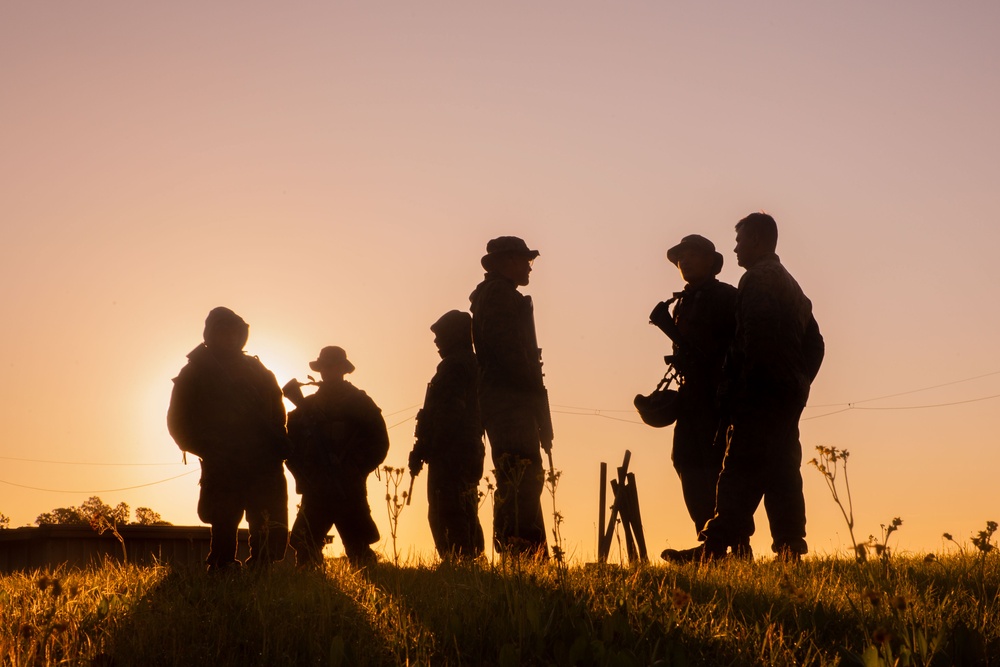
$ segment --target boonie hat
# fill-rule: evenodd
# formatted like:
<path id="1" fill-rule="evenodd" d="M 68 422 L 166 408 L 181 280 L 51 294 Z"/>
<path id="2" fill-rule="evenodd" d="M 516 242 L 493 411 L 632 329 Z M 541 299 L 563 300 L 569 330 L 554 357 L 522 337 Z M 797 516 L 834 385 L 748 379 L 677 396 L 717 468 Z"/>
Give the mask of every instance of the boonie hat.
<path id="1" fill-rule="evenodd" d="M 322 349 L 317 359 L 308 364 L 313 371 L 320 372 L 326 369 L 333 369 L 347 374 L 351 373 L 355 370 L 355 366 L 348 360 L 344 349 L 337 346 L 327 346 Z"/>
<path id="2" fill-rule="evenodd" d="M 679 260 L 681 252 L 686 249 L 693 249 L 714 255 L 714 273 L 717 275 L 722 269 L 724 261 L 723 255 L 717 251 L 714 245 L 709 239 L 697 234 L 694 234 L 683 237 L 680 243 L 670 248 L 667 252 L 667 259 L 676 266 Z"/>
<path id="3" fill-rule="evenodd" d="M 490 240 L 486 245 L 487 254 L 482 257 L 481 263 L 485 269 L 490 270 L 487 265 L 494 258 L 505 255 L 521 255 L 533 259 L 539 256 L 539 251 L 530 249 L 528 247 L 524 240 L 515 236 L 502 236 Z"/>

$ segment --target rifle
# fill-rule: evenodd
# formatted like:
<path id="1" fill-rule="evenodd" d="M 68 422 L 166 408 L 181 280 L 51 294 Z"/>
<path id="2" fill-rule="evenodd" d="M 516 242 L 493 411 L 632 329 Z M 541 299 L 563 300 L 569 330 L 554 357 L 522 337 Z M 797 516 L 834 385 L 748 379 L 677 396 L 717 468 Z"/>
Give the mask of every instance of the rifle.
<path id="1" fill-rule="evenodd" d="M 528 331 L 530 346 L 537 351 L 537 363 L 534 367 L 537 371 L 537 378 L 538 392 L 533 403 L 540 442 L 542 449 L 547 453 L 550 475 L 554 475 L 554 467 L 551 453 L 554 436 L 548 393 L 544 383 L 544 377 L 542 355 L 542 349 L 538 346 L 533 311 L 533 303 L 530 296 L 526 296 L 529 326 Z"/>
<path id="2" fill-rule="evenodd" d="M 410 454 L 409 469 L 411 477 L 406 502 L 408 506 L 411 500 L 415 478 L 422 469 L 423 459 L 422 455 L 430 440 L 430 425 L 425 418 L 429 413 L 429 405 L 432 401 L 432 392 L 433 382 L 428 382 L 425 392 L 425 397 L 422 408 L 417 413 L 415 419 L 415 442 Z M 417 466 L 413 465 L 414 454 L 418 457 Z"/>

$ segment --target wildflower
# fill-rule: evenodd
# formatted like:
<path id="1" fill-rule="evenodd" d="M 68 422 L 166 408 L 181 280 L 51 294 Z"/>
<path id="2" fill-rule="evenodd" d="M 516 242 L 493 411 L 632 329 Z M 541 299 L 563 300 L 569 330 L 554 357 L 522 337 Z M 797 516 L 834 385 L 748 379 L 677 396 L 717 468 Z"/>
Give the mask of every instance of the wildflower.
<path id="1" fill-rule="evenodd" d="M 953 537 L 950 533 L 946 532 L 943 534 L 943 538 L 949 541 L 954 541 Z"/>
<path id="2" fill-rule="evenodd" d="M 672 592 L 672 602 L 674 607 L 678 609 L 684 609 L 692 602 L 689 594 L 681 588 L 674 588 Z"/>
<path id="3" fill-rule="evenodd" d="M 929 553 L 923 559 L 924 563 L 932 563 L 937 561 L 937 558 L 935 554 L 931 553 Z"/>
<path id="4" fill-rule="evenodd" d="M 907 602 L 904 596 L 900 595 L 895 595 L 891 600 L 891 606 L 898 611 L 902 612 L 906 610 L 907 606 Z"/>
<path id="5" fill-rule="evenodd" d="M 879 626 L 872 634 L 872 639 L 875 644 L 880 645 L 887 643 L 893 638 L 891 634 L 885 627 Z"/>
<path id="6" fill-rule="evenodd" d="M 44 592 L 48 588 L 51 583 L 51 579 L 47 576 L 43 576 L 39 578 L 37 584 L 40 590 Z"/>
<path id="7" fill-rule="evenodd" d="M 61 583 L 58 579 L 54 579 L 51 584 L 52 590 L 52 597 L 59 597 L 62 592 L 62 587 Z"/>
<path id="8" fill-rule="evenodd" d="M 880 593 L 870 588 L 866 588 L 863 593 L 863 597 L 874 607 L 880 606 L 881 601 L 881 597 Z"/>

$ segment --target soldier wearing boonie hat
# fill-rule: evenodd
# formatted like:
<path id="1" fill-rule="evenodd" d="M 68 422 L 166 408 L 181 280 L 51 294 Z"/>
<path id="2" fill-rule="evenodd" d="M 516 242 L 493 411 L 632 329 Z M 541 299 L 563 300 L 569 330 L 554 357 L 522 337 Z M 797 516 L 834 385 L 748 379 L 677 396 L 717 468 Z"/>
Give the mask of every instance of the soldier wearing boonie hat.
<path id="1" fill-rule="evenodd" d="M 684 379 L 677 390 L 676 423 L 673 430 L 671 459 L 681 483 L 684 501 L 697 533 L 715 513 L 716 486 L 725 449 L 724 437 L 717 437 L 722 416 L 716 395 L 723 380 L 723 365 L 735 332 L 737 288 L 716 279 L 725 261 L 711 241 L 703 236 L 691 233 L 667 251 L 667 260 L 677 266 L 686 286 L 670 299 L 658 304 L 650 314 L 650 322 L 660 328 L 672 341 L 671 362 Z"/>
<path id="2" fill-rule="evenodd" d="M 541 370 L 540 352 L 536 339 L 531 298 L 521 294 L 517 288 L 528 285 L 533 261 L 540 254 L 517 236 L 501 236 L 488 241 L 481 263 L 487 273 L 470 297 L 473 320 L 473 337 L 480 370 L 480 405 L 496 474 L 497 487 L 494 509 L 494 542 L 497 550 L 508 554 L 546 557 L 548 552 L 541 500 L 544 482 L 540 448 L 551 448 L 551 422 Z"/>
<path id="3" fill-rule="evenodd" d="M 297 565 L 321 567 L 324 561 L 322 551 L 326 534 L 335 525 L 349 561 L 358 568 L 377 562 L 377 556 L 370 546 L 381 538 L 372 516 L 367 497 L 367 476 L 385 460 L 389 444 L 386 425 L 380 409 L 369 396 L 343 377 L 355 370 L 344 349 L 337 346 L 327 346 L 321 350 L 316 360 L 309 363 L 310 369 L 321 374 L 318 391 L 308 396 L 303 396 L 300 382 L 294 378 L 283 387 L 284 395 L 297 406 L 288 416 L 288 433 L 293 447 L 286 463 L 303 498 L 290 535 L 289 544 L 295 552 Z"/>

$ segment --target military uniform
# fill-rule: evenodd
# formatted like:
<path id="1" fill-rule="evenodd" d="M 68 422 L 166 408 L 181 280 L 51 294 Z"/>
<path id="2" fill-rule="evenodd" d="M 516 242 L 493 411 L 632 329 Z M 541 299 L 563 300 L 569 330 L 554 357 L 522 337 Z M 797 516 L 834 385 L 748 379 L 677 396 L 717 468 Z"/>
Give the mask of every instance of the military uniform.
<path id="1" fill-rule="evenodd" d="M 241 353 L 220 354 L 204 343 L 188 354 L 188 362 L 175 379 L 168 412 L 168 429 L 180 448 L 199 457 L 202 469 L 198 517 L 213 527 L 208 565 L 211 570 L 236 564 L 238 526 L 245 512 L 250 531 L 250 565 L 283 559 L 287 538 L 287 490 L 282 464 L 288 445 L 285 429 L 285 412 L 280 390 L 273 374 L 256 358 Z M 206 326 L 206 341 L 211 338 L 211 329 L 222 319 L 230 326 L 237 320 L 245 327 L 242 319 L 227 309 L 215 309 Z"/>
<path id="2" fill-rule="evenodd" d="M 727 371 L 730 376 L 731 428 L 724 466 L 718 482 L 716 515 L 703 530 L 707 548 L 712 551 L 745 541 L 754 531 L 753 514 L 763 498 L 772 534 L 772 549 L 778 554 L 796 555 L 806 553 L 805 528 L 806 522 L 801 473 L 801 447 L 797 422 L 807 401 L 810 385 L 818 372 L 824 355 L 824 342 L 812 312 L 812 304 L 773 252 L 747 269 L 739 284 L 735 338 Z"/>
<path id="3" fill-rule="evenodd" d="M 494 540 L 498 550 L 547 554 L 545 528 L 540 496 L 544 487 L 544 474 L 540 453 L 541 404 L 545 401 L 538 347 L 535 342 L 531 299 L 519 293 L 514 282 L 489 271 L 470 297 L 473 317 L 473 335 L 480 371 L 480 405 L 496 474 L 496 486 L 494 510 Z"/>
<path id="4" fill-rule="evenodd" d="M 485 452 L 478 396 L 478 364 L 472 348 L 470 323 L 467 314 L 452 311 L 465 331 L 463 339 L 441 349 L 442 358 L 428 387 L 424 405 L 418 414 L 417 439 L 410 457 L 411 474 L 423 462 L 428 463 L 428 519 L 437 551 L 443 557 L 453 554 L 462 557 L 476 557 L 484 551 L 484 538 L 478 515 L 478 484 L 482 476 Z M 448 333 L 436 328 L 440 321 L 432 327 L 440 339 Z"/>
<path id="5" fill-rule="evenodd" d="M 388 451 L 389 439 L 381 410 L 367 394 L 346 381 L 321 383 L 317 392 L 303 399 L 298 407 L 288 415 L 288 432 L 292 445 L 287 464 L 296 481 L 296 489 L 303 497 L 292 529 L 290 542 L 300 565 L 322 563 L 323 540 L 331 528 L 336 525 L 349 559 L 359 565 L 375 558 L 369 546 L 380 538 L 379 532 L 372 518 L 367 496 L 367 478 L 384 460 Z"/>
<path id="6" fill-rule="evenodd" d="M 670 327 L 661 326 L 667 334 L 675 337 L 673 348 L 673 364 L 684 376 L 678 390 L 678 411 L 673 433 L 672 462 L 680 479 L 685 503 L 696 530 L 700 531 L 715 514 L 716 487 L 725 449 L 724 432 L 718 437 L 722 416 L 718 392 L 723 380 L 723 365 L 735 331 L 736 288 L 712 278 L 696 286 L 688 285 L 677 295 Z M 651 317 L 657 325 L 657 310 Z"/>

